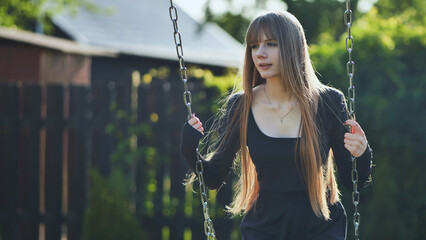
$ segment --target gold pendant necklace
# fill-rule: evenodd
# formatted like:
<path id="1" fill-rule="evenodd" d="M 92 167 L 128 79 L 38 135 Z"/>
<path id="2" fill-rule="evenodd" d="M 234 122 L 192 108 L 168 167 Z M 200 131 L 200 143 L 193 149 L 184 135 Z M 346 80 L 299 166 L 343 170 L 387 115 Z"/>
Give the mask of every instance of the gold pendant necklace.
<path id="1" fill-rule="evenodd" d="M 274 108 L 271 101 L 270 100 L 267 94 L 266 89 L 266 85 L 264 85 L 264 92 L 267 99 L 271 107 L 275 112 L 280 120 L 280 124 L 282 124 L 285 117 L 295 108 L 296 104 L 294 104 L 286 114 L 282 117 L 280 115 L 278 111 L 279 107 L 279 106 L 278 104 L 278 108 Z"/>

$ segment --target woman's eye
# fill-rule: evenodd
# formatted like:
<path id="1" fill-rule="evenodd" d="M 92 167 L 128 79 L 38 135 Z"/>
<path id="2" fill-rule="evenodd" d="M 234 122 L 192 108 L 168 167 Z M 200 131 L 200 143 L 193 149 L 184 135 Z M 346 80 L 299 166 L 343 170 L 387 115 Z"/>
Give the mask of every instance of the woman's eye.
<path id="1" fill-rule="evenodd" d="M 278 43 L 276 42 L 269 42 L 268 41 L 267 46 L 274 47 L 278 46 Z"/>
<path id="2" fill-rule="evenodd" d="M 258 45 L 257 44 L 254 44 L 250 45 L 251 50 L 252 49 L 254 49 L 258 48 Z"/>

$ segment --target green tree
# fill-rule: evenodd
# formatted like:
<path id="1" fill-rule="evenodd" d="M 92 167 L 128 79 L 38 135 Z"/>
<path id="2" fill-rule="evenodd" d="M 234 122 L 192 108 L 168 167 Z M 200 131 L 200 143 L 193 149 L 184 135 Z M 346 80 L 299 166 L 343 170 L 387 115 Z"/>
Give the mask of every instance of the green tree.
<path id="1" fill-rule="evenodd" d="M 408 9 L 416 9 L 416 13 L 412 17 L 417 20 L 425 20 L 426 6 L 424 0 L 380 0 L 374 5 L 377 7 L 378 11 L 379 14 L 384 17 L 390 17 L 396 14 L 399 14 L 403 12 Z"/>
<path id="2" fill-rule="evenodd" d="M 246 30 L 248 27 L 250 23 L 250 19 L 249 19 L 241 14 L 235 14 L 229 11 L 219 15 L 214 15 L 211 11 L 210 9 L 206 9 L 206 22 L 213 22 L 217 24 L 223 29 L 237 40 L 242 43 L 244 42 Z"/>
<path id="3" fill-rule="evenodd" d="M 301 23 L 305 30 L 305 32 L 308 43 L 317 42 L 320 34 L 327 32 L 337 39 L 346 28 L 344 24 L 343 17 L 346 7 L 344 1 L 334 0 L 282 0 L 287 4 L 288 8 L 287 10 L 296 16 Z M 353 1 L 351 9 L 355 13 L 357 9 L 357 1 Z"/>
<path id="4" fill-rule="evenodd" d="M 0 26 L 10 27 L 14 27 L 31 31 L 35 31 L 37 23 L 41 24 L 45 31 L 49 32 L 53 31 L 53 26 L 50 21 L 51 17 L 63 11 L 69 11 L 74 14 L 76 14 L 79 7 L 82 7 L 90 11 L 107 13 L 111 12 L 111 9 L 101 9 L 89 0 L 17 0 L 0 0 Z"/>

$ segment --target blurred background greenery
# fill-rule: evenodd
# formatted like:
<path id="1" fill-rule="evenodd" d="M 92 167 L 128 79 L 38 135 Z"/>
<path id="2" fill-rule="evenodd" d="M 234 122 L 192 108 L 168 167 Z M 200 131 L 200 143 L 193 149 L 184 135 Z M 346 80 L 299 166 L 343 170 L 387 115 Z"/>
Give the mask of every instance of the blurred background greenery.
<path id="1" fill-rule="evenodd" d="M 378 0 L 370 10 L 365 13 L 355 10 L 352 34 L 355 40 L 353 56 L 356 66 L 355 75 L 357 120 L 363 127 L 374 152 L 373 183 L 361 191 L 361 235 L 363 239 L 426 239 L 426 229 L 422 226 L 426 219 L 426 136 L 426 112 L 424 106 L 426 102 L 426 74 L 424 61 L 426 54 L 426 3 L 422 0 Z M 154 149 L 136 149 L 132 143 L 132 135 L 150 136 L 150 125 L 134 125 L 126 135 L 117 134 L 117 123 L 111 123 L 106 131 L 117 136 L 118 143 L 113 156 L 113 170 L 111 176 L 103 177 L 95 170 L 91 171 L 92 183 L 88 209 L 85 218 L 83 239 L 144 239 L 144 233 L 140 230 L 132 208 L 132 176 L 124 175 L 141 155 L 148 157 L 159 153 Z M 346 28 L 343 23 L 344 2 L 337 0 L 283 0 L 290 11 L 300 20 L 306 31 L 313 63 L 322 82 L 340 89 L 345 93 L 348 85 L 345 68 L 347 57 L 345 46 Z M 48 17 L 63 9 L 74 9 L 78 6 L 83 6 L 92 11 L 109 12 L 109 9 L 100 9 L 85 0 L 62 0 L 46 8 L 42 8 L 44 1 L 0 0 L 0 25 L 30 30 L 34 30 L 37 23 L 41 23 L 47 33 L 53 28 Z M 190 71 L 190 76 L 197 81 L 202 81 L 206 90 L 214 92 L 214 97 L 207 100 L 203 92 L 195 93 L 196 111 L 205 116 L 210 116 L 218 109 L 218 104 L 215 100 L 228 91 L 238 77 L 236 71 L 232 70 L 221 76 L 214 75 L 210 70 L 193 67 Z M 215 22 L 238 40 L 243 41 L 245 29 L 250 21 L 249 16 L 233 11 L 215 13 L 210 10 L 215 1 L 209 1 L 205 8 L 205 21 Z M 343 191 L 343 201 L 348 213 L 348 234 L 350 239 L 353 233 L 351 221 L 352 208 L 350 192 Z M 112 111 L 116 111 L 118 120 L 132 123 L 133 119 L 112 106 Z M 147 206 L 145 214 L 149 214 L 149 194 L 156 190 L 148 187 L 146 191 Z M 97 221 L 102 213 L 101 219 L 116 219 L 114 223 Z M 169 202 L 170 209 L 164 211 L 173 211 L 173 203 Z M 143 79 L 149 79 L 153 74 L 148 73 Z M 153 115 L 152 123 L 156 122 Z"/>

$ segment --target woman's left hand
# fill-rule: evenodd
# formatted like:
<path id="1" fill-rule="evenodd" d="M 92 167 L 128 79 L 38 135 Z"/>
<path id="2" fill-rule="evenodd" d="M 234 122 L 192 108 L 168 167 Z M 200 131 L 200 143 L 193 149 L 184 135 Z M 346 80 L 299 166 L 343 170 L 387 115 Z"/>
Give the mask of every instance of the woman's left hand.
<path id="1" fill-rule="evenodd" d="M 351 126 L 351 133 L 345 133 L 344 138 L 344 145 L 346 149 L 350 152 L 352 156 L 356 157 L 360 157 L 365 151 L 367 147 L 367 140 L 364 132 L 361 127 L 356 121 L 352 120 L 348 120 L 343 124 Z"/>

